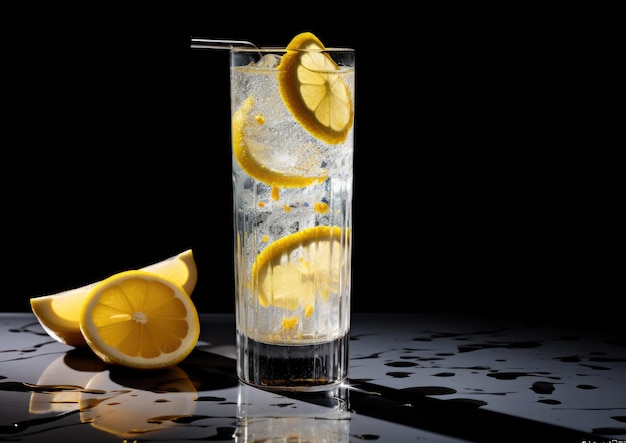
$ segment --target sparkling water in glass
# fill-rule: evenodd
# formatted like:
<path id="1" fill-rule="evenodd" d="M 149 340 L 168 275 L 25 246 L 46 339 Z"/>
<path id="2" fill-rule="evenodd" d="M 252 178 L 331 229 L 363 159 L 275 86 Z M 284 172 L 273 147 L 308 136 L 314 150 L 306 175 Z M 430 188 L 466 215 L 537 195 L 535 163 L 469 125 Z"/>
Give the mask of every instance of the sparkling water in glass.
<path id="1" fill-rule="evenodd" d="M 230 51 L 231 104 L 232 114 L 232 172 L 234 199 L 234 229 L 238 376 L 244 383 L 272 389 L 315 390 L 340 384 L 347 376 L 350 309 L 352 224 L 354 103 L 355 81 L 354 50 L 317 48 L 297 50 L 233 47 Z M 322 88 L 338 91 L 339 111 L 333 103 L 316 102 L 315 94 L 323 94 Z M 325 118 L 330 105 L 330 114 L 340 112 L 341 128 Z M 318 62 L 325 66 L 321 71 Z"/>

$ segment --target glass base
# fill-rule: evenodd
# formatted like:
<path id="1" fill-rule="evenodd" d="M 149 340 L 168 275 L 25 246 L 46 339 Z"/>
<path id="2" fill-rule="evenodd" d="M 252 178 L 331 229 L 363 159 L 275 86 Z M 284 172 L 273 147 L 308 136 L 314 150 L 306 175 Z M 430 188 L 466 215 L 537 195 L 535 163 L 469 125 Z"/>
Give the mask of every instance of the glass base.
<path id="1" fill-rule="evenodd" d="M 298 391 L 317 391 L 331 388 L 344 382 L 347 376 L 348 362 L 348 343 L 349 339 L 347 334 L 335 340 L 311 344 L 298 345 L 270 344 L 256 341 L 242 334 L 237 333 L 238 365 L 237 370 L 239 379 L 244 383 L 264 389 Z"/>

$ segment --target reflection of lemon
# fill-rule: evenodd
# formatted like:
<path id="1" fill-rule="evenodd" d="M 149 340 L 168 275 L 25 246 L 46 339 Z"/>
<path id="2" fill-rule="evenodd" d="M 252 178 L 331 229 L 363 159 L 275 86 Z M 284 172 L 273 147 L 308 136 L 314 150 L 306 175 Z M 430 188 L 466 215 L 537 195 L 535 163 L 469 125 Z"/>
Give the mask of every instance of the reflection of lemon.
<path id="1" fill-rule="evenodd" d="M 342 246 L 346 244 L 346 234 L 338 227 L 318 226 L 303 230 L 279 239 L 267 246 L 258 256 L 252 268 L 253 281 L 258 285 L 258 294 L 260 305 L 271 306 L 293 310 L 301 306 L 307 316 L 311 314 L 318 294 L 325 298 L 332 292 L 338 292 L 343 251 Z M 289 326 L 288 320 L 285 326 Z"/>
<path id="2" fill-rule="evenodd" d="M 255 101 L 249 96 L 243 103 L 239 109 L 234 112 L 232 120 L 232 136 L 233 154 L 239 165 L 252 177 L 270 186 L 289 188 L 296 188 L 305 187 L 317 182 L 321 182 L 325 179 L 327 174 L 326 170 L 320 167 L 321 160 L 317 151 L 311 146 L 300 147 L 300 149 L 292 148 L 289 165 L 281 164 L 277 159 L 274 146 L 260 140 L 263 136 L 263 130 L 264 123 L 253 115 L 251 111 Z"/>
<path id="3" fill-rule="evenodd" d="M 157 274 L 140 270 L 118 273 L 104 280 L 94 287 L 83 305 L 80 320 L 80 328 L 89 346 L 103 361 L 133 368 L 154 369 L 176 365 L 186 357 L 194 348 L 199 338 L 200 328 L 198 314 L 193 303 L 183 288 Z"/>
<path id="4" fill-rule="evenodd" d="M 33 312 L 46 332 L 53 338 L 62 343 L 77 347 L 86 345 L 79 326 L 80 312 L 83 303 L 90 291 L 97 283 L 51 295 L 31 298 L 30 302 Z M 197 267 L 190 249 L 177 255 L 141 269 L 159 274 L 181 285 L 190 296 L 193 291 L 197 280 Z"/>
<path id="5" fill-rule="evenodd" d="M 309 32 L 304 32 L 294 37 L 287 47 L 287 52 L 282 58 L 279 67 L 279 79 L 280 93 L 286 106 L 307 131 L 317 138 L 327 143 L 332 144 L 342 143 L 346 138 L 354 120 L 352 99 L 349 89 L 343 79 L 338 73 L 339 68 L 329 55 L 323 52 L 324 46 L 316 36 Z"/>
<path id="6" fill-rule="evenodd" d="M 37 381 L 37 389 L 30 394 L 29 412 L 33 414 L 62 413 L 77 410 L 81 391 L 84 387 L 95 374 L 105 369 L 105 364 L 91 353 L 87 352 L 80 357 L 87 364 L 83 365 L 90 370 L 77 370 L 67 365 L 65 360 L 68 355 L 62 355 L 48 365 Z"/>
<path id="7" fill-rule="evenodd" d="M 81 393 L 79 402 L 81 423 L 90 423 L 93 427 L 112 434 L 122 439 L 136 439 L 142 434 L 164 430 L 176 425 L 174 419 L 194 415 L 197 396 L 197 391 L 185 372 L 177 366 L 163 371 L 153 372 L 146 378 L 146 384 L 152 384 L 152 389 L 135 389 L 112 381 L 107 371 L 96 374 L 85 386 L 86 392 Z M 99 391 L 105 392 L 102 394 L 91 393 Z"/>

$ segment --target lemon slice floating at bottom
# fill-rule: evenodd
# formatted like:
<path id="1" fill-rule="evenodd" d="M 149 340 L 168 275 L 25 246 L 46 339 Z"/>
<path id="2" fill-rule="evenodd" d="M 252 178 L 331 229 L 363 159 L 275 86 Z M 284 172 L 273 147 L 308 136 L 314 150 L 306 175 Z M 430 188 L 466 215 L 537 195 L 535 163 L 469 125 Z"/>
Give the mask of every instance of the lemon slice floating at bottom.
<path id="1" fill-rule="evenodd" d="M 345 255 L 346 233 L 336 226 L 317 226 L 302 230 L 279 239 L 267 246 L 258 256 L 252 268 L 253 282 L 257 284 L 259 303 L 263 306 L 272 306 L 292 310 L 302 306 L 310 316 L 318 294 L 324 299 L 328 299 L 330 293 L 338 293 L 341 276 L 342 259 Z"/>
<path id="2" fill-rule="evenodd" d="M 88 345 L 104 362 L 140 369 L 156 369 L 174 366 L 180 362 L 194 349 L 199 337 L 200 329 L 198 313 L 193 303 L 182 287 L 157 274 L 145 271 L 137 270 L 118 273 L 104 280 L 94 287 L 83 305 L 80 320 L 80 329 Z"/>

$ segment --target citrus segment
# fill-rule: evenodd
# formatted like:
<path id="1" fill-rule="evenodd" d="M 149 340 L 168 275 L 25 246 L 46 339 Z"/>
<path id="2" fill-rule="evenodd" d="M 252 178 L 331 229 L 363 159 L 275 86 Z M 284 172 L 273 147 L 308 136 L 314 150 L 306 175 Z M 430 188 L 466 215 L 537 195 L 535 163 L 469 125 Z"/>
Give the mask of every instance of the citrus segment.
<path id="1" fill-rule="evenodd" d="M 192 250 L 190 249 L 179 254 L 159 262 L 141 268 L 142 270 L 156 273 L 182 286 L 186 293 L 191 296 L 197 283 L 198 273 Z"/>
<path id="2" fill-rule="evenodd" d="M 83 306 L 80 319 L 80 328 L 88 345 L 104 362 L 140 369 L 155 369 L 173 366 L 183 360 L 194 348 L 199 337 L 200 328 L 198 314 L 193 303 L 182 287 L 156 274 L 140 270 L 118 273 L 102 281 L 93 288 Z"/>
<path id="3" fill-rule="evenodd" d="M 350 91 L 342 76 L 337 73 L 340 68 L 327 53 L 323 52 L 324 46 L 320 40 L 313 34 L 309 32 L 303 32 L 294 37 L 287 47 L 287 53 L 282 57 L 278 70 L 279 90 L 285 105 L 304 128 L 317 138 L 329 144 L 336 144 L 344 142 L 353 123 L 354 116 L 353 105 Z"/>
<path id="4" fill-rule="evenodd" d="M 318 294 L 325 300 L 332 293 L 337 293 L 340 279 L 342 248 L 342 232 L 339 227 L 319 226 L 303 230 L 279 239 L 267 246 L 258 256 L 252 268 L 253 284 L 257 286 L 259 303 L 263 306 L 272 306 L 292 310 L 302 307 L 308 316 L 312 313 Z"/>
<path id="5" fill-rule="evenodd" d="M 30 302 L 32 310 L 45 331 L 53 338 L 58 341 L 74 347 L 87 346 L 80 329 L 80 312 L 83 304 L 89 293 L 98 282 L 78 288 L 72 289 L 55 294 L 31 298 Z M 159 274 L 183 287 L 187 294 L 191 295 L 197 283 L 197 268 L 191 248 L 181 253 L 156 263 L 147 266 L 141 269 Z"/>
<path id="6" fill-rule="evenodd" d="M 288 164 L 281 164 L 273 146 L 262 140 L 264 120 L 251 111 L 255 101 L 249 96 L 234 113 L 232 120 L 232 143 L 234 156 L 239 165 L 252 177 L 270 186 L 288 188 L 299 188 L 308 186 L 316 182 L 322 182 L 326 177 L 326 171 L 318 166 L 321 162 L 313 147 L 307 146 L 297 149 L 293 149 Z"/>
<path id="7" fill-rule="evenodd" d="M 51 295 L 36 297 L 30 299 L 31 308 L 36 317 L 46 333 L 51 337 L 60 342 L 71 346 L 78 347 L 85 346 L 86 343 L 80 331 L 79 322 L 80 310 L 83 302 L 96 283 L 92 284 Z"/>

